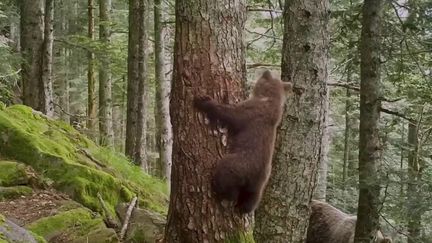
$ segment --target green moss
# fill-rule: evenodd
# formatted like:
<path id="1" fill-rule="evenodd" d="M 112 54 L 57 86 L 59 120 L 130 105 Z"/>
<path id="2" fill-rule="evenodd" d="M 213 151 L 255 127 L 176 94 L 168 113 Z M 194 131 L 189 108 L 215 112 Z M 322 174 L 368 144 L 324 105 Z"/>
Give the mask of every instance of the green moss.
<path id="1" fill-rule="evenodd" d="M 15 162 L 9 161 L 0 161 L 0 186 L 8 186 L 23 185 L 28 184 L 29 180 L 29 179 L 26 172 L 26 166 L 23 164 Z"/>
<path id="2" fill-rule="evenodd" d="M 245 232 L 240 232 L 232 234 L 224 241 L 227 243 L 255 243 L 255 241 L 253 236 L 253 232 L 254 231 L 250 230 Z"/>
<path id="3" fill-rule="evenodd" d="M 38 235 L 31 231 L 29 231 L 36 241 L 38 243 L 47 243 L 47 241 L 42 237 Z"/>
<path id="4" fill-rule="evenodd" d="M 21 196 L 24 196 L 32 194 L 33 192 L 32 188 L 25 186 L 15 186 L 11 187 L 0 187 L 0 200 L 5 199 L 10 199 L 17 198 Z"/>
<path id="5" fill-rule="evenodd" d="M 51 120 L 25 106 L 18 105 L 0 110 L 0 153 L 4 156 L 17 160 L 31 166 L 41 175 L 52 180 L 55 188 L 70 195 L 73 199 L 98 212 L 102 212 L 101 204 L 97 198 L 97 194 L 100 193 L 109 210 L 114 214 L 114 207 L 120 202 L 129 202 L 135 193 L 140 199 L 140 205 L 161 213 L 165 213 L 168 200 L 165 183 L 145 174 L 123 156 L 104 148 L 98 146 L 68 125 L 60 121 Z"/>
<path id="6" fill-rule="evenodd" d="M 79 208 L 64 212 L 62 212 L 53 216 L 42 218 L 25 227 L 38 235 L 45 237 L 43 238 L 47 239 L 59 235 L 66 236 L 71 242 L 74 240 L 90 234 L 95 234 L 95 232 L 101 232 L 101 234 L 106 235 L 106 232 L 111 230 L 106 228 L 106 227 L 101 217 L 93 217 L 91 211 L 87 209 L 83 208 Z M 116 236 L 114 232 L 114 236 L 110 235 L 109 238 Z"/>

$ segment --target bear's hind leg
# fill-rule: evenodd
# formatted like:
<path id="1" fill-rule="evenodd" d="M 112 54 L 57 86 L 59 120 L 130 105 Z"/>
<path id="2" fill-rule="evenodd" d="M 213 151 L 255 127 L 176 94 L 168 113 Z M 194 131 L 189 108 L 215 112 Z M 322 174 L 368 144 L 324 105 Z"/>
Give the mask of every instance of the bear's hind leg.
<path id="1" fill-rule="evenodd" d="M 246 214 L 250 213 L 256 209 L 260 200 L 260 192 L 251 190 L 241 190 L 239 196 L 239 198 L 236 205 L 240 213 L 245 214 Z"/>

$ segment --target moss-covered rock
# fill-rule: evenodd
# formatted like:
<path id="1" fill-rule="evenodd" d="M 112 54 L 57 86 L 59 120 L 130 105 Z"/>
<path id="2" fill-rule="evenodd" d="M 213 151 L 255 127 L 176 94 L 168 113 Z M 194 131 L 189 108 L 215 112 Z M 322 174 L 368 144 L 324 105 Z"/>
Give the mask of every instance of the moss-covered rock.
<path id="1" fill-rule="evenodd" d="M 37 243 L 45 243 L 46 241 L 35 234 L 17 225 L 11 221 L 3 217 L 5 216 L 0 215 L 0 243 L 5 242 L 16 242 Z"/>
<path id="2" fill-rule="evenodd" d="M 138 208 L 134 208 L 129 223 L 128 231 L 126 233 L 125 242 L 129 242 L 133 243 L 137 242 L 144 243 L 151 243 L 156 242 L 161 239 L 163 235 L 166 222 L 165 218 L 161 215 L 151 211 L 144 209 Z M 121 220 L 124 221 L 125 215 L 128 208 L 128 204 L 120 204 L 116 209 L 117 212 Z"/>
<path id="3" fill-rule="evenodd" d="M 103 212 L 101 204 L 97 197 L 99 192 L 110 212 L 114 213 L 114 208 L 119 202 L 129 202 L 133 195 L 137 194 L 140 200 L 140 206 L 162 213 L 166 213 L 166 207 L 168 199 L 166 193 L 166 187 L 164 183 L 145 174 L 137 167 L 127 160 L 124 156 L 98 146 L 68 125 L 60 121 L 52 120 L 26 106 L 18 105 L 6 108 L 0 106 L 0 154 L 4 157 L 20 161 L 30 166 L 45 178 L 52 179 L 54 188 L 65 193 L 92 210 Z"/>
<path id="4" fill-rule="evenodd" d="M 10 187 L 0 187 L 0 200 L 8 199 L 12 199 L 17 198 L 21 196 L 24 196 L 32 194 L 33 191 L 32 188 L 25 186 L 14 186 Z"/>
<path id="5" fill-rule="evenodd" d="M 0 159 L 0 186 L 8 186 L 23 185 L 27 185 L 29 182 L 29 176 L 27 175 L 26 166 L 23 164 L 15 162 L 9 161 L 1 161 Z"/>
<path id="6" fill-rule="evenodd" d="M 26 228 L 39 235 L 44 237 L 48 242 L 92 242 L 96 243 L 109 242 L 119 242 L 115 231 L 106 227 L 101 217 L 93 213 L 89 210 L 83 207 L 61 212 L 53 216 L 42 218 L 26 226 Z"/>

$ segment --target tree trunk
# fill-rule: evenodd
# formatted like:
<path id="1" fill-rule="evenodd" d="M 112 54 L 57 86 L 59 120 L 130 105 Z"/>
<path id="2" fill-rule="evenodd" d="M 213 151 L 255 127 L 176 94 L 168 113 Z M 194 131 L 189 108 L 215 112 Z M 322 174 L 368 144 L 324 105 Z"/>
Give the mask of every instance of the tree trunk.
<path id="1" fill-rule="evenodd" d="M 97 117 L 96 94 L 96 88 L 95 65 L 95 57 L 93 52 L 89 51 L 87 55 L 88 55 L 88 68 L 87 72 L 88 86 L 87 114 L 87 123 L 86 125 L 88 130 L 91 137 L 96 138 L 96 130 L 95 132 L 97 121 Z M 88 0 L 88 38 L 93 41 L 95 38 L 95 28 L 94 11 L 95 7 L 94 4 L 94 0 Z"/>
<path id="2" fill-rule="evenodd" d="M 23 100 L 24 104 L 29 106 L 48 115 L 52 115 L 53 110 L 52 105 L 52 86 L 51 82 L 52 62 L 50 58 L 52 58 L 52 23 L 51 19 L 53 13 L 52 2 L 47 0 L 48 5 L 47 14 L 44 19 L 44 2 L 41 0 L 20 0 L 21 48 L 23 57 L 22 72 L 23 96 Z M 44 26 L 44 20 L 48 21 L 46 29 Z M 47 40 L 44 39 L 44 32 L 47 32 Z"/>
<path id="3" fill-rule="evenodd" d="M 234 212 L 232 205 L 225 207 L 213 199 L 210 184 L 210 176 L 215 165 L 225 150 L 225 135 L 218 130 L 213 130 L 205 124 L 203 117 L 195 111 L 192 104 L 194 96 L 201 94 L 207 94 L 222 102 L 237 102 L 245 98 L 243 87 L 245 80 L 245 56 L 243 41 L 243 32 L 246 16 L 246 1 L 232 0 L 215 1 L 211 0 L 177 0 L 176 5 L 176 28 L 174 60 L 173 85 L 171 91 L 170 111 L 173 128 L 173 160 L 170 203 L 165 237 L 167 242 L 246 242 L 250 242 L 253 238 L 248 230 L 246 218 Z"/>
<path id="4" fill-rule="evenodd" d="M 379 199 L 380 189 L 377 169 L 380 156 L 380 149 L 378 125 L 379 121 L 380 100 L 380 41 L 381 18 L 384 0 L 365 0 L 362 12 L 363 16 L 361 37 L 360 44 L 360 57 L 361 61 L 360 68 L 361 72 L 360 75 L 361 80 L 360 85 L 360 123 L 359 156 L 359 198 L 355 236 L 354 243 L 372 242 L 379 227 Z"/>
<path id="5" fill-rule="evenodd" d="M 59 75 L 58 88 L 59 92 L 58 99 L 60 111 L 59 110 L 61 120 L 67 123 L 70 123 L 70 118 L 69 89 L 69 73 L 67 68 L 68 66 L 69 52 L 66 47 L 62 47 L 61 52 L 63 71 L 63 75 Z M 68 25 L 66 17 L 66 4 L 64 3 L 68 0 L 63 0 L 59 2 L 60 4 L 60 11 L 57 13 L 60 13 L 60 17 L 61 21 L 60 28 L 61 35 L 67 35 L 68 31 Z"/>
<path id="6" fill-rule="evenodd" d="M 329 11 L 329 1 L 292 0 L 286 1 L 283 15 L 284 19 L 284 34 L 282 56 L 282 80 L 287 81 L 293 81 L 295 85 L 303 87 L 305 91 L 301 97 L 295 95 L 288 100 L 276 140 L 275 151 L 271 176 L 260 206 L 255 214 L 256 222 L 254 232 L 256 242 L 304 242 L 310 213 L 309 205 L 315 186 L 319 164 L 322 157 L 322 143 L 324 136 L 328 89 L 326 83 L 328 73 L 327 69 L 329 37 L 328 29 Z"/>
<path id="7" fill-rule="evenodd" d="M 129 32 L 128 55 L 128 81 L 127 104 L 127 119 L 126 132 L 125 153 L 133 160 L 135 164 L 140 165 L 146 170 L 146 153 L 145 149 L 146 141 L 146 119 L 147 82 L 146 78 L 147 66 L 147 58 L 146 49 L 148 46 L 147 41 L 149 0 L 130 0 L 129 5 Z"/>
<path id="8" fill-rule="evenodd" d="M 110 62 L 108 56 L 102 58 L 101 62 L 101 66 L 99 70 L 99 127 L 100 139 L 99 143 L 104 146 L 113 147 L 114 145 L 114 136 L 112 120 L 112 82 L 111 77 Z M 100 7 L 99 11 L 100 17 L 100 39 L 106 49 L 110 43 L 110 24 L 111 0 L 100 0 Z"/>
<path id="9" fill-rule="evenodd" d="M 156 127 L 156 142 L 157 150 L 159 154 L 159 158 L 157 162 L 157 166 L 158 176 L 166 180 L 170 185 L 171 167 L 172 141 L 172 134 L 169 109 L 169 90 L 171 85 L 169 80 L 165 76 L 165 53 L 164 28 L 162 24 L 164 20 L 163 7 L 162 0 L 155 0 L 154 5 L 154 21 L 155 43 L 155 71 L 156 93 L 155 91 L 156 101 L 155 121 Z"/>
<path id="10" fill-rule="evenodd" d="M 44 108 L 43 113 L 50 117 L 54 117 L 53 91 L 53 44 L 54 36 L 53 38 L 54 26 L 54 0 L 46 0 L 45 3 L 44 28 L 44 40 L 43 44 L 42 65 L 43 100 L 41 101 L 43 102 L 42 107 Z"/>
<path id="11" fill-rule="evenodd" d="M 414 121 L 410 121 L 408 128 L 408 144 L 409 148 L 408 163 L 408 181 L 409 181 L 407 189 L 408 208 L 407 212 L 408 220 L 408 233 L 409 231 L 408 243 L 414 243 L 420 241 L 421 220 L 422 212 L 420 203 L 421 201 L 420 194 L 421 172 L 421 166 L 418 160 L 418 131 L 417 126 Z"/>

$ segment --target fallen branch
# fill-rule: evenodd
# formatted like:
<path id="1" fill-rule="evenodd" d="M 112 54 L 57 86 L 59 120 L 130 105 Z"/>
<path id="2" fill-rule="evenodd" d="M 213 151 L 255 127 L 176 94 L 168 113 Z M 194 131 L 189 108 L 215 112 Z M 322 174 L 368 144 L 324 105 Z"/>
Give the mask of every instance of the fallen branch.
<path id="1" fill-rule="evenodd" d="M 99 201 L 101 204 L 103 211 L 105 215 L 104 219 L 105 223 L 109 228 L 113 228 L 117 229 L 119 226 L 119 224 L 113 218 L 110 213 L 110 212 L 107 207 L 100 193 L 98 191 L 97 196 L 97 197 Z"/>
<path id="2" fill-rule="evenodd" d="M 129 221 L 134 208 L 137 202 L 137 197 L 134 197 L 129 205 L 128 209 L 127 210 L 123 224 L 121 229 L 120 236 L 120 240 L 123 240 L 128 227 Z"/>
<path id="3" fill-rule="evenodd" d="M 341 87 L 356 91 L 360 91 L 360 88 L 356 86 L 351 85 L 353 84 L 345 83 L 327 83 L 328 86 Z"/>
<path id="4" fill-rule="evenodd" d="M 104 168 L 108 167 L 106 165 L 102 163 L 90 154 L 87 150 L 83 149 L 79 149 L 79 152 L 81 152 L 92 161 L 98 165 L 99 166 L 103 168 Z"/>

